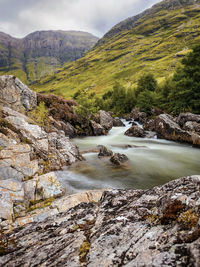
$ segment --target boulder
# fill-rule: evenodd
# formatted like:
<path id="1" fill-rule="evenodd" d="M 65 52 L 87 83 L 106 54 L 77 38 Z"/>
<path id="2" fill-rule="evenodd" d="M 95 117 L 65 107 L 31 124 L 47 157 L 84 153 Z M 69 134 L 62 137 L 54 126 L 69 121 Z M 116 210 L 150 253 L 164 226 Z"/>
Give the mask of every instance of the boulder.
<path id="1" fill-rule="evenodd" d="M 130 113 L 132 119 L 134 119 L 134 120 L 139 122 L 143 124 L 144 123 L 147 121 L 147 114 L 144 112 L 139 112 L 141 111 L 137 108 L 135 108 L 131 111 L 131 115 Z"/>
<path id="2" fill-rule="evenodd" d="M 154 121 L 154 129 L 156 132 L 158 136 L 158 138 L 164 138 L 168 140 L 190 143 L 194 145 L 199 146 L 200 144 L 200 136 L 194 133 L 182 130 L 179 125 L 175 122 L 171 116 L 167 114 L 162 114 L 158 116 L 157 116 Z"/>
<path id="3" fill-rule="evenodd" d="M 5 76 L 0 76 L 0 101 L 3 105 L 4 106 L 12 108 L 14 110 L 21 112 L 27 111 L 31 110 L 35 108 L 37 104 L 37 98 L 36 93 L 31 90 L 25 85 L 17 78 L 15 76 L 9 75 L 3 75 Z"/>
<path id="4" fill-rule="evenodd" d="M 146 133 L 144 129 L 136 125 L 134 125 L 125 132 L 125 135 L 132 137 L 142 137 L 142 138 L 146 136 Z"/>
<path id="5" fill-rule="evenodd" d="M 6 246 L 1 251 L 0 266 L 23 266 L 24 264 L 38 266 L 86 266 L 90 267 L 97 266 L 105 266 L 103 267 L 116 266 L 191 266 L 198 267 L 200 264 L 200 230 L 199 218 L 200 206 L 200 176 L 192 176 L 172 181 L 162 186 L 159 186 L 149 190 L 115 190 L 105 191 L 101 198 L 101 193 L 93 201 L 89 201 L 87 194 L 80 193 L 80 198 L 76 196 L 70 196 L 65 199 L 48 212 L 53 215 L 48 216 L 36 215 L 38 222 L 36 220 L 22 228 L 20 227 L 11 232 L 4 235 L 6 241 Z M 58 213 L 57 206 L 61 207 L 62 213 Z M 26 218 L 26 221 L 31 221 L 32 218 Z"/>
<path id="6" fill-rule="evenodd" d="M 113 164 L 118 166 L 122 165 L 128 161 L 128 157 L 126 155 L 118 153 L 115 153 L 110 159 L 110 160 Z"/>
<path id="7" fill-rule="evenodd" d="M 112 151 L 107 149 L 105 146 L 101 145 L 99 147 L 98 145 L 99 151 L 98 157 L 100 158 L 103 157 L 109 157 L 113 155 L 113 152 Z"/>
<path id="8" fill-rule="evenodd" d="M 178 125 L 179 124 L 182 128 L 184 124 L 189 121 L 200 123 L 200 115 L 194 114 L 187 112 L 189 113 L 182 113 L 178 116 L 177 121 Z"/>
<path id="9" fill-rule="evenodd" d="M 76 131 L 75 129 L 69 122 L 65 123 L 61 121 L 60 123 L 62 127 L 63 132 L 64 131 L 66 136 L 69 136 L 69 138 L 73 138 L 76 137 Z"/>
<path id="10" fill-rule="evenodd" d="M 105 112 L 107 111 L 100 110 L 99 112 L 100 120 L 100 125 L 108 131 L 113 127 L 113 119 L 109 112 Z"/>
<path id="11" fill-rule="evenodd" d="M 116 127 L 123 127 L 126 125 L 119 119 L 121 118 L 115 117 L 113 120 L 113 126 Z"/>
<path id="12" fill-rule="evenodd" d="M 199 123 L 195 121 L 188 121 L 183 125 L 182 129 L 188 131 L 196 133 L 200 135 L 200 123 Z"/>
<path id="13" fill-rule="evenodd" d="M 108 134 L 107 133 L 107 132 L 104 127 L 100 125 L 101 124 L 94 122 L 96 121 L 91 120 L 90 122 L 91 126 L 94 136 L 99 136 Z"/>

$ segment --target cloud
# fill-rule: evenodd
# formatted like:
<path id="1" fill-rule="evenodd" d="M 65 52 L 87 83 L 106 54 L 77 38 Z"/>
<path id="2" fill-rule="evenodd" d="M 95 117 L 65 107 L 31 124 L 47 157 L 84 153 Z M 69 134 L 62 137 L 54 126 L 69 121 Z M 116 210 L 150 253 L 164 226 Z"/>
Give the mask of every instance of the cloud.
<path id="1" fill-rule="evenodd" d="M 0 0 L 0 30 L 16 37 L 23 37 L 27 34 L 34 31 L 39 30 L 78 30 L 90 32 L 100 37 L 108 31 L 113 26 L 128 17 L 135 15 L 159 1 L 160 0 Z"/>

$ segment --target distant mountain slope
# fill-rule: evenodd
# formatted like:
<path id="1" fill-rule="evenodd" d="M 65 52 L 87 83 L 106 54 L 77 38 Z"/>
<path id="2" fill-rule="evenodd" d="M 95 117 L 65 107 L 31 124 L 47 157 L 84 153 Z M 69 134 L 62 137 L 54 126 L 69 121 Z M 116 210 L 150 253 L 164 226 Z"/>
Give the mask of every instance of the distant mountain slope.
<path id="1" fill-rule="evenodd" d="M 160 82 L 173 72 L 177 65 L 181 57 L 188 53 L 193 45 L 199 43 L 200 39 L 200 0 L 166 0 L 157 4 L 151 8 L 136 16 L 128 19 L 120 23 L 114 27 L 101 39 L 98 42 L 92 51 L 88 52 L 84 57 L 70 64 L 66 64 L 64 68 L 57 73 L 42 80 L 34 87 L 37 91 L 46 92 L 50 91 L 67 97 L 73 95 L 76 90 L 89 88 L 87 89 L 101 94 L 112 88 L 113 84 L 117 81 L 122 83 L 126 87 L 134 86 L 141 74 L 145 72 L 152 72 Z"/>
<path id="2" fill-rule="evenodd" d="M 95 45 L 98 39 L 98 38 L 88 33 L 72 31 L 39 31 L 32 33 L 22 39 L 13 38 L 9 35 L 0 32 L 0 74 L 5 74 L 7 73 L 16 75 L 24 81 L 30 83 L 52 72 L 57 68 L 62 66 L 64 63 L 75 60 L 83 56 L 85 52 Z"/>

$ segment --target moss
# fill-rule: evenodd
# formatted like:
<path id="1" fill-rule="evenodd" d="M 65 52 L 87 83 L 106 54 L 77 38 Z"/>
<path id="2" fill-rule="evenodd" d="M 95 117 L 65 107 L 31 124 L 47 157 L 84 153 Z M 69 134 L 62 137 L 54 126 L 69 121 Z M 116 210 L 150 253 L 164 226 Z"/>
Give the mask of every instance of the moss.
<path id="1" fill-rule="evenodd" d="M 87 262 L 87 255 L 89 252 L 90 248 L 90 244 L 88 240 L 85 240 L 82 244 L 79 250 L 79 260 L 82 264 L 83 263 Z"/>
<path id="2" fill-rule="evenodd" d="M 41 209 L 47 207 L 49 207 L 55 199 L 56 198 L 52 197 L 50 198 L 43 200 L 45 201 L 41 200 L 38 200 L 30 201 L 30 206 L 27 208 L 26 212 L 28 212 L 32 211 L 36 209 Z"/>
<path id="3" fill-rule="evenodd" d="M 192 209 L 190 209 L 186 211 L 181 213 L 177 219 L 177 221 L 179 224 L 180 225 L 187 229 L 189 229 L 196 226 L 198 223 L 199 218 L 199 214 Z"/>
<path id="4" fill-rule="evenodd" d="M 177 217 L 178 219 L 180 213 L 184 211 L 185 207 L 185 205 L 183 205 L 181 201 L 179 201 L 175 200 L 174 202 L 170 203 L 164 212 L 161 218 L 160 217 L 161 224 L 168 224 L 172 222 L 173 221 L 177 220 Z"/>

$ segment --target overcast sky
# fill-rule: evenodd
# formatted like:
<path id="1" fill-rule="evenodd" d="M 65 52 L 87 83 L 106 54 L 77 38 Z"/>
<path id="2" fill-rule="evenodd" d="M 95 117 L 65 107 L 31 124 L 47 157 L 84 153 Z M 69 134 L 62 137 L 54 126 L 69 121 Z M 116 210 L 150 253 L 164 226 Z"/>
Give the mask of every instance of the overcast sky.
<path id="1" fill-rule="evenodd" d="M 99 37 L 102 37 L 110 28 L 124 19 L 137 14 L 161 0 L 0 0 L 0 31 L 7 33 L 15 37 L 22 37 L 36 30 L 78 30 L 90 32 Z"/>

